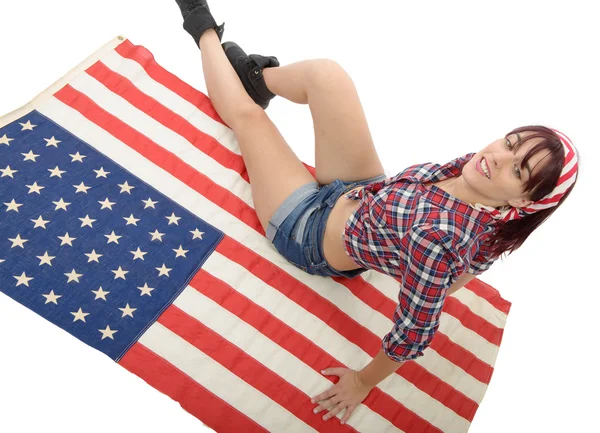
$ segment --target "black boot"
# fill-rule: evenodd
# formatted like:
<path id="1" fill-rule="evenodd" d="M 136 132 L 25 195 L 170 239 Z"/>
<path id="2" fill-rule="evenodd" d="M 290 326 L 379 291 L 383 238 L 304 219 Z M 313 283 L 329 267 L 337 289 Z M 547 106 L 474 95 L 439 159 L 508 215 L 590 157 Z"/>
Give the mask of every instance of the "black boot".
<path id="1" fill-rule="evenodd" d="M 184 20 L 183 27 L 193 38 L 197 46 L 199 46 L 199 40 L 201 35 L 207 30 L 212 28 L 216 30 L 219 40 L 221 40 L 224 32 L 224 24 L 218 25 L 211 14 L 206 0 L 175 0 L 180 9 Z"/>
<path id="2" fill-rule="evenodd" d="M 271 99 L 276 96 L 267 87 L 262 72 L 265 67 L 278 67 L 279 63 L 276 57 L 271 56 L 267 57 L 254 54 L 248 56 L 235 42 L 226 42 L 222 44 L 225 53 L 250 97 L 260 106 L 264 109 L 267 108 Z"/>

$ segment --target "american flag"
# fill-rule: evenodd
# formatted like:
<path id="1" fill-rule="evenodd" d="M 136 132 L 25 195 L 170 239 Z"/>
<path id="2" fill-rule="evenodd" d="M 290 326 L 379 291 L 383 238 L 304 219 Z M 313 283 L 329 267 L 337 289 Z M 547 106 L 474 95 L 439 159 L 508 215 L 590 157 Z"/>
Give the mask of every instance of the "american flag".
<path id="1" fill-rule="evenodd" d="M 382 337 L 390 330 L 399 290 L 397 280 L 371 270 L 352 280 L 309 275 L 289 264 L 269 243 L 254 211 L 248 175 L 233 133 L 218 116 L 207 97 L 158 65 L 149 51 L 121 37 L 112 40 L 26 106 L 0 118 L 0 291 L 101 352 L 179 403 L 186 410 L 215 431 L 272 432 L 347 431 L 370 432 L 466 432 L 490 382 L 510 305 L 495 289 L 477 279 L 446 299 L 439 330 L 422 358 L 402 364 L 396 372 L 381 382 L 354 412 L 345 426 L 312 413 L 311 397 L 332 386 L 334 379 L 319 372 L 334 365 L 360 370 L 380 351 Z"/>

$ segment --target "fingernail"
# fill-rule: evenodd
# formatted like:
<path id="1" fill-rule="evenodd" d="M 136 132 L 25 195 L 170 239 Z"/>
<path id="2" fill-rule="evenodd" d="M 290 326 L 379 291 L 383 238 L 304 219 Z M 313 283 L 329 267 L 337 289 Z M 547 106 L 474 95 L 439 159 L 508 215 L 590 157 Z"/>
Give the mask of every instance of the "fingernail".
<path id="1" fill-rule="evenodd" d="M 325 374 L 325 370 L 321 370 L 321 373 L 324 374 Z"/>
<path id="2" fill-rule="evenodd" d="M 344 421 L 341 421 L 342 426 L 344 423 Z"/>
<path id="3" fill-rule="evenodd" d="M 315 403 L 315 400 L 313 399 L 311 399 L 311 403 Z"/>
<path id="4" fill-rule="evenodd" d="M 316 414 L 318 411 L 319 410 L 315 409 L 312 411 Z"/>

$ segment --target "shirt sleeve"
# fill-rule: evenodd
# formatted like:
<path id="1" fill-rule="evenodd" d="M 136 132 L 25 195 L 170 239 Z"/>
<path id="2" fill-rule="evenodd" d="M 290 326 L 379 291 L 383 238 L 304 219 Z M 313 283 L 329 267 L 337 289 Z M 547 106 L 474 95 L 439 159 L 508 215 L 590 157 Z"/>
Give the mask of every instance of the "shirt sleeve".
<path id="1" fill-rule="evenodd" d="M 401 286 L 398 305 L 393 315 L 394 327 L 383 339 L 382 346 L 387 356 L 394 361 L 401 362 L 414 359 L 423 355 L 423 351 L 428 347 L 439 326 L 439 321 L 447 290 L 458 277 L 462 271 L 456 263 L 456 257 L 447 248 L 443 239 L 447 237 L 444 233 L 430 225 L 420 225 L 412 228 L 403 238 L 404 243 L 400 260 L 404 266 L 400 266 Z"/>
<path id="2" fill-rule="evenodd" d="M 486 257 L 482 254 L 478 254 L 470 261 L 468 273 L 475 275 L 479 275 L 488 270 L 497 259 L 498 258 L 490 258 Z"/>

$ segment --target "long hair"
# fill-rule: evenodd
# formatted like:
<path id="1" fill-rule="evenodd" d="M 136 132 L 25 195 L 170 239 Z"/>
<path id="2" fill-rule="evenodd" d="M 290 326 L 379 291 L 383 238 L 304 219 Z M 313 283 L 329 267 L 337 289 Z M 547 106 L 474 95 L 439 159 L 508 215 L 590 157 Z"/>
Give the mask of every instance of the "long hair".
<path id="1" fill-rule="evenodd" d="M 543 139 L 536 145 L 531 147 L 524 157 L 520 169 L 524 169 L 525 165 L 531 157 L 545 149 L 550 151 L 546 164 L 524 184 L 523 192 L 529 193 L 529 199 L 535 202 L 541 199 L 552 191 L 557 183 L 563 166 L 565 154 L 561 139 L 549 128 L 537 125 L 518 127 L 504 136 L 524 132 L 533 133 L 520 139 L 515 146 L 515 151 L 528 141 L 537 138 Z M 508 251 L 509 255 L 520 247 L 534 230 L 550 217 L 567 198 L 575 186 L 576 181 L 565 194 L 556 206 L 530 214 L 520 219 L 503 222 L 499 222 L 497 228 L 489 237 L 485 243 L 491 257 L 498 257 Z"/>

